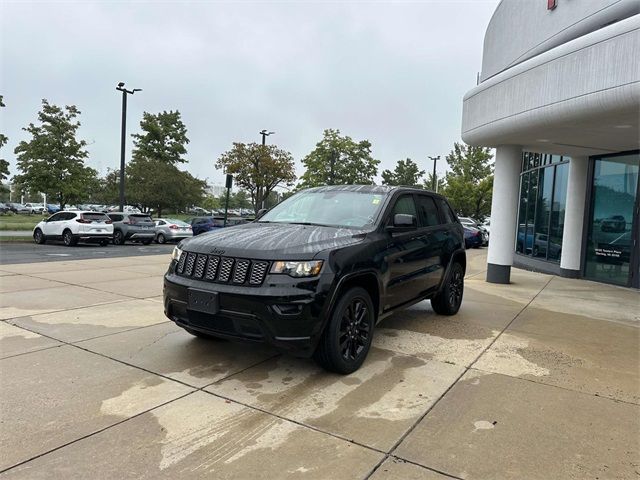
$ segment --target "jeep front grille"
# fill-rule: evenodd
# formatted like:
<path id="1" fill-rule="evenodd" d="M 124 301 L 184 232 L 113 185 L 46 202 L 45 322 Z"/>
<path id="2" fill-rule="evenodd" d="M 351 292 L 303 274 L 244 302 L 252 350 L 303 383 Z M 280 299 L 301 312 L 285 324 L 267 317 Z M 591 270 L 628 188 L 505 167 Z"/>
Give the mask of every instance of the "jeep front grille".
<path id="1" fill-rule="evenodd" d="M 182 276 L 195 278 L 218 283 L 232 283 L 238 285 L 242 285 L 247 284 L 253 286 L 257 286 L 262 284 L 266 276 L 270 262 L 265 261 L 233 258 L 214 255 L 199 254 L 190 252 L 183 252 L 176 268 L 176 273 Z"/>

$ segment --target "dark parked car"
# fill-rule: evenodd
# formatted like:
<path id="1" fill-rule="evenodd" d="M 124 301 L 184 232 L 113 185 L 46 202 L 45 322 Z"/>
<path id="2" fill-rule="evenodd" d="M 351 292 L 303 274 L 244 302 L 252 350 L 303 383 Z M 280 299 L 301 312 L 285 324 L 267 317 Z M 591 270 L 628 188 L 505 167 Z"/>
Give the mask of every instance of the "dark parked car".
<path id="1" fill-rule="evenodd" d="M 315 188 L 299 192 L 278 205 L 255 222 L 219 230 L 183 241 L 175 248 L 164 281 L 164 307 L 166 316 L 193 335 L 206 338 L 219 337 L 264 342 L 300 356 L 312 356 L 326 370 L 349 374 L 359 368 L 369 351 L 375 323 L 393 312 L 428 298 L 437 314 L 452 315 L 457 313 L 462 301 L 466 263 L 463 228 L 443 196 L 421 190 L 402 187 L 342 186 Z"/>
<path id="2" fill-rule="evenodd" d="M 8 206 L 11 211 L 18 214 L 31 214 L 31 209 L 28 207 L 20 203 L 9 203 Z"/>
<path id="3" fill-rule="evenodd" d="M 484 242 L 484 237 L 481 231 L 475 228 L 462 225 L 464 229 L 464 234 L 465 248 L 478 248 L 482 246 Z"/>
<path id="4" fill-rule="evenodd" d="M 625 232 L 626 228 L 626 221 L 623 215 L 613 215 L 601 221 L 601 231 L 606 232 L 611 232 L 618 233 Z"/>
<path id="5" fill-rule="evenodd" d="M 193 236 L 194 236 L 222 227 L 222 225 L 216 225 L 214 218 L 209 216 L 203 217 L 194 217 L 187 222 L 192 226 Z"/>
<path id="6" fill-rule="evenodd" d="M 0 203 L 0 213 L 6 213 L 10 211 L 11 211 L 11 209 L 8 204 L 4 203 Z"/>
<path id="7" fill-rule="evenodd" d="M 141 214 L 117 212 L 112 212 L 107 214 L 113 222 L 113 243 L 116 245 L 124 245 L 126 241 L 140 242 L 148 246 L 155 238 L 156 234 L 155 228 L 155 224 L 148 214 Z"/>

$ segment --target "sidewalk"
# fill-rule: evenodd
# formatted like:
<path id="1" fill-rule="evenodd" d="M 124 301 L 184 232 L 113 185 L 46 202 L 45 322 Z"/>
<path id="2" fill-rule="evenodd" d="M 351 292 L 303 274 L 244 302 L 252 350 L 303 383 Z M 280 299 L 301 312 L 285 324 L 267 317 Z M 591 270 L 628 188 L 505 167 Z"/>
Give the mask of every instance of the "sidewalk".
<path id="1" fill-rule="evenodd" d="M 637 478 L 640 467 L 640 292 L 585 281 L 565 279 L 513 269 L 511 286 L 484 283 L 485 250 L 471 250 L 463 306 L 456 317 L 437 317 L 425 301 L 378 324 L 369 358 L 358 372 L 348 376 L 328 374 L 309 361 L 287 357 L 263 346 L 195 339 L 166 319 L 162 312 L 162 275 L 166 269 L 167 255 L 0 266 L 0 469 L 0 478 L 197 478 L 422 479 L 532 479 Z"/>

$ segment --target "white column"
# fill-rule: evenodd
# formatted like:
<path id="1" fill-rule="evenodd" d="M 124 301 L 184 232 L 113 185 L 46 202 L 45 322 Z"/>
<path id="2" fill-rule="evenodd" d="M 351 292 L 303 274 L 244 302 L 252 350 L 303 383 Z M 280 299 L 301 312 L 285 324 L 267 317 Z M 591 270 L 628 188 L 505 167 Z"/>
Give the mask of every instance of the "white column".
<path id="1" fill-rule="evenodd" d="M 496 153 L 491 215 L 491 234 L 489 243 L 487 273 L 486 280 L 492 283 L 510 283 L 510 271 L 513 260 L 515 245 L 516 228 L 519 193 L 519 182 L 522 159 L 522 146 L 505 145 L 496 147 Z"/>
<path id="2" fill-rule="evenodd" d="M 579 276 L 582 253 L 582 247 L 584 220 L 585 202 L 587 187 L 588 165 L 588 157 L 572 157 L 569 166 L 566 204 L 560 266 L 562 276 L 575 277 Z"/>

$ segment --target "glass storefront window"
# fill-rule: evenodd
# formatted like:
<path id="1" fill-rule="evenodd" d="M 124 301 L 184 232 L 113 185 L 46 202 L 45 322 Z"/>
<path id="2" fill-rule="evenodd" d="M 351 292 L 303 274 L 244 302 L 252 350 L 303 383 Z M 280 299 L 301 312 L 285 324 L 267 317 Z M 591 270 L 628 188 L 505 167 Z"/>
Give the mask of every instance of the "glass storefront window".
<path id="1" fill-rule="evenodd" d="M 593 280 L 629 286 L 633 261 L 638 262 L 632 255 L 634 233 L 638 227 L 633 224 L 639 221 L 634 214 L 637 204 L 640 163 L 640 154 L 595 158 L 590 215 L 588 229 L 585 277 Z"/>
<path id="2" fill-rule="evenodd" d="M 562 237 L 564 229 L 564 220 L 568 174 L 568 162 L 570 158 L 556 155 L 538 154 L 523 152 L 523 171 L 521 175 L 520 196 L 516 249 L 518 253 L 531 256 L 538 259 L 559 262 L 561 254 Z"/>

